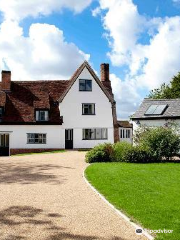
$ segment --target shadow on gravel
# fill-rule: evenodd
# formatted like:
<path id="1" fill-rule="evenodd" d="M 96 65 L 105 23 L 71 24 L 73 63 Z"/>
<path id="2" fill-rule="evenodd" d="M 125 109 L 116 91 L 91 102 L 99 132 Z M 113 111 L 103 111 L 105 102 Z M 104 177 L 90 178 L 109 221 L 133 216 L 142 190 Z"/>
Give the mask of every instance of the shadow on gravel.
<path id="1" fill-rule="evenodd" d="M 48 240 L 62 240 L 69 239 L 84 240 L 92 240 L 99 239 L 98 237 L 92 236 L 76 235 L 65 233 L 61 233 L 56 235 L 49 237 L 51 238 L 45 239 Z"/>
<path id="2" fill-rule="evenodd" d="M 0 220 L 1 232 L 0 239 L 7 240 L 30 240 L 28 236 L 32 236 L 32 239 L 38 238 L 42 234 L 47 237 L 40 239 L 47 240 L 54 240 L 75 239 L 88 240 L 99 239 L 98 237 L 92 236 L 75 235 L 71 233 L 66 232 L 66 229 L 59 226 L 56 224 L 61 222 L 60 219 L 64 217 L 60 214 L 54 213 L 46 213 L 41 209 L 35 208 L 28 206 L 13 206 L 0 211 Z"/>
<path id="3" fill-rule="evenodd" d="M 59 175 L 53 174 L 53 170 L 61 169 L 65 168 L 67 169 L 67 167 L 60 166 L 56 165 L 47 164 L 39 165 L 19 165 L 20 163 L 15 164 L 11 163 L 2 163 L 1 161 L 0 174 L 0 183 L 7 184 L 19 183 L 22 184 L 32 184 L 40 182 L 55 184 L 59 184 L 63 183 L 66 179 L 62 176 L 58 174 Z M 68 169 L 72 169 L 73 168 L 68 168 Z"/>

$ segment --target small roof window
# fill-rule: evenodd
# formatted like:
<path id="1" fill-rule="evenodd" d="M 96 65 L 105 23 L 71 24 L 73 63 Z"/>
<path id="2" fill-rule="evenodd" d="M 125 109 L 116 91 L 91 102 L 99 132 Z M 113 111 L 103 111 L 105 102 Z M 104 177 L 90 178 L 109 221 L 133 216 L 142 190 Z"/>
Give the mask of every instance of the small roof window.
<path id="1" fill-rule="evenodd" d="M 167 109 L 168 105 L 151 105 L 147 110 L 144 115 L 162 115 L 165 111 Z"/>

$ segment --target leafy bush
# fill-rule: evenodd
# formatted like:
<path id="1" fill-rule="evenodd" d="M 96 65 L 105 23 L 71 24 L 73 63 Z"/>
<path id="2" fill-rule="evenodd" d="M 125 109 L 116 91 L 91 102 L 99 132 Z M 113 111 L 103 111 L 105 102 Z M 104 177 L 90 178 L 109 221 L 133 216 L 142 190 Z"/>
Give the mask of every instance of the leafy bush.
<path id="1" fill-rule="evenodd" d="M 127 142 L 117 142 L 119 143 L 115 143 L 113 146 L 114 150 L 113 155 L 113 161 L 122 162 L 126 161 L 126 153 L 132 149 L 133 148 L 132 144 L 131 144 Z"/>
<path id="2" fill-rule="evenodd" d="M 146 126 L 142 125 L 141 127 L 137 128 L 137 131 L 136 129 L 135 133 L 133 137 L 133 141 L 135 144 L 136 145 L 140 144 L 140 143 L 144 137 L 144 136 L 152 129 Z"/>
<path id="3" fill-rule="evenodd" d="M 90 163 L 99 162 L 108 162 L 112 161 L 113 151 L 114 151 L 112 145 L 113 144 L 106 143 L 105 144 L 101 144 L 96 146 L 92 149 L 86 154 L 86 162 Z"/>
<path id="4" fill-rule="evenodd" d="M 139 135 L 139 145 L 144 148 L 148 149 L 149 152 L 153 158 L 157 160 L 158 161 L 163 159 L 161 158 L 169 159 L 174 156 L 178 155 L 178 154 L 180 150 L 180 137 L 177 133 L 173 128 L 161 127 L 157 127 L 155 128 L 146 128 L 144 132 L 142 131 Z"/>
<path id="5" fill-rule="evenodd" d="M 138 163 L 143 163 L 154 162 L 154 159 L 150 152 L 149 153 L 148 149 L 144 148 L 143 147 L 138 145 L 139 146 L 133 146 L 132 148 L 125 152 L 124 156 L 125 162 Z"/>

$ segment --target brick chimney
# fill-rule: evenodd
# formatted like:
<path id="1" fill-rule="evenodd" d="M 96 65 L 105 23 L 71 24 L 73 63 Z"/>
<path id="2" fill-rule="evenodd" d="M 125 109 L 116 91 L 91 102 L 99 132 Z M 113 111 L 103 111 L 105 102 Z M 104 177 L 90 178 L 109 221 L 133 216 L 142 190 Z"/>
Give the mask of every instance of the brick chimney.
<path id="1" fill-rule="evenodd" d="M 101 81 L 106 90 L 108 91 L 110 95 L 114 98 L 114 96 L 112 92 L 111 82 L 109 78 L 109 64 L 106 63 L 102 63 L 101 66 Z M 114 101 L 113 100 L 112 107 L 113 122 L 114 128 L 114 142 L 117 143 L 115 142 L 119 141 L 119 127 L 117 123 L 116 106 L 116 102 Z"/>
<path id="2" fill-rule="evenodd" d="M 3 87 L 1 87 L 3 91 L 11 91 L 11 71 L 4 71 L 3 69 L 2 74 L 2 82 L 1 86 Z"/>
<path id="3" fill-rule="evenodd" d="M 101 80 L 102 82 L 107 81 L 105 82 L 109 81 L 109 64 L 103 63 L 101 65 Z"/>
<path id="4" fill-rule="evenodd" d="M 111 82 L 109 78 L 109 64 L 105 63 L 102 63 L 101 66 L 101 81 L 110 94 L 113 95 L 112 92 Z"/>

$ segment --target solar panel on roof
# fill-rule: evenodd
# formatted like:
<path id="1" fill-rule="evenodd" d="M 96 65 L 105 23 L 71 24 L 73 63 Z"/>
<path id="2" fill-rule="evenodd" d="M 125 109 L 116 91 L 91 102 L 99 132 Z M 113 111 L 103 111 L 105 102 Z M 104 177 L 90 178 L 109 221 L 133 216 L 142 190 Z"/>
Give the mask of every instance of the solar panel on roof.
<path id="1" fill-rule="evenodd" d="M 149 115 L 153 114 L 156 109 L 158 105 L 151 105 L 148 109 L 145 114 L 148 115 Z"/>
<path id="2" fill-rule="evenodd" d="M 145 115 L 159 115 L 163 114 L 164 110 L 165 111 L 167 107 L 167 105 L 151 105 L 146 112 Z"/>
<path id="3" fill-rule="evenodd" d="M 156 114 L 161 115 L 164 111 L 167 106 L 168 105 L 159 105 L 156 109 L 153 114 Z"/>

